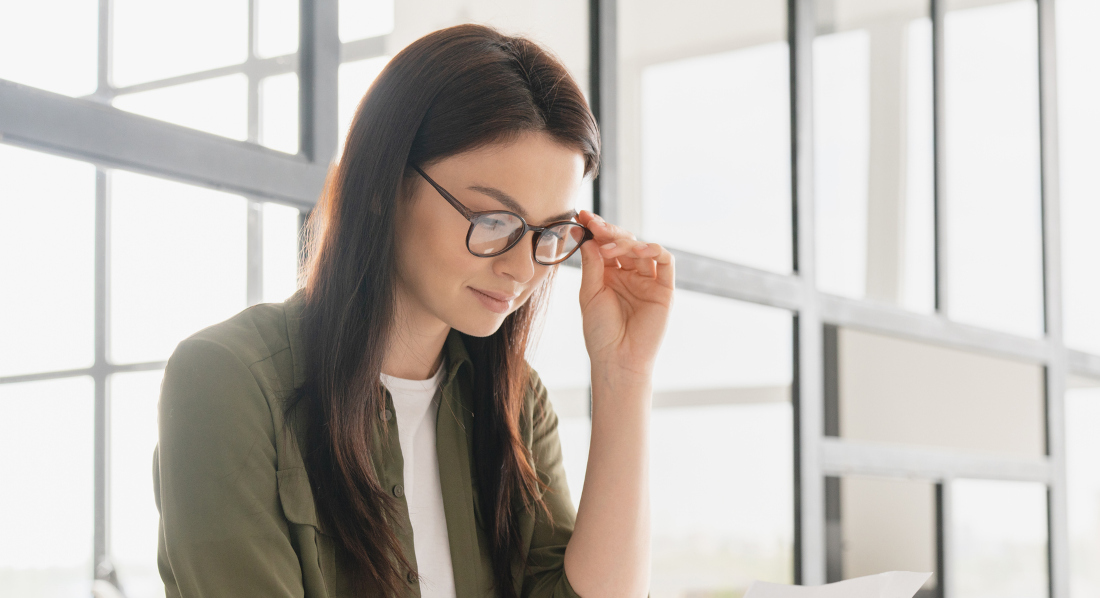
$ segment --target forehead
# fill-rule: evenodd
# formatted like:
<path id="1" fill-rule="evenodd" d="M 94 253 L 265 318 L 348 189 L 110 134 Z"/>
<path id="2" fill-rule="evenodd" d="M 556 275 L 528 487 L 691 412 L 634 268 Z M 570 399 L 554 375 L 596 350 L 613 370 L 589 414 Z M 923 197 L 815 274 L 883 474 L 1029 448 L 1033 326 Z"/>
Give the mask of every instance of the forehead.
<path id="1" fill-rule="evenodd" d="M 542 223 L 573 209 L 584 179 L 584 158 L 580 151 L 563 145 L 544 133 L 528 133 L 513 142 L 489 145 L 443 159 L 429 167 L 429 175 L 437 182 L 469 208 L 476 211 L 504 209 L 520 212 L 532 224 Z"/>

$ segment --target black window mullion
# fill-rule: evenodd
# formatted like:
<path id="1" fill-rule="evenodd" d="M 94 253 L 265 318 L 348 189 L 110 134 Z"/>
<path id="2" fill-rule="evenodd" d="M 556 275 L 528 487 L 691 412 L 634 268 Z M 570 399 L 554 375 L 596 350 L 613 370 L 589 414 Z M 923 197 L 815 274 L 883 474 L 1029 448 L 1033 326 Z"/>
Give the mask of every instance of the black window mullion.
<path id="1" fill-rule="evenodd" d="M 1046 444 L 1052 472 L 1048 495 L 1048 570 L 1051 598 L 1069 598 L 1069 538 L 1067 508 L 1068 495 L 1067 488 L 1065 431 L 1065 394 L 1069 372 L 1068 354 L 1064 343 L 1061 218 L 1059 189 L 1055 3 L 1051 0 L 1038 0 L 1040 144 L 1041 202 L 1043 269 L 1044 324 L 1050 354 L 1045 371 L 1044 388 L 1046 396 Z"/>

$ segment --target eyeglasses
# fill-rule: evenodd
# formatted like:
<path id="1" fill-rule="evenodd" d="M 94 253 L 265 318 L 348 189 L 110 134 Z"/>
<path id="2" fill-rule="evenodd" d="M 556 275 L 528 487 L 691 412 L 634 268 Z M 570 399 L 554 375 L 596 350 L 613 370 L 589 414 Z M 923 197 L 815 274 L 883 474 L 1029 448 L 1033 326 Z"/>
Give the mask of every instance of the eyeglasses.
<path id="1" fill-rule="evenodd" d="M 543 265 L 553 265 L 564 261 L 578 249 L 580 245 L 594 237 L 591 231 L 577 222 L 565 221 L 551 223 L 545 227 L 529 226 L 521 216 L 512 212 L 500 210 L 475 212 L 469 209 L 433 180 L 417 165 L 412 164 L 413 168 L 426 180 L 471 224 L 466 237 L 466 245 L 471 254 L 481 257 L 493 257 L 504 253 L 516 245 L 528 231 L 533 231 L 532 248 L 535 261 Z"/>

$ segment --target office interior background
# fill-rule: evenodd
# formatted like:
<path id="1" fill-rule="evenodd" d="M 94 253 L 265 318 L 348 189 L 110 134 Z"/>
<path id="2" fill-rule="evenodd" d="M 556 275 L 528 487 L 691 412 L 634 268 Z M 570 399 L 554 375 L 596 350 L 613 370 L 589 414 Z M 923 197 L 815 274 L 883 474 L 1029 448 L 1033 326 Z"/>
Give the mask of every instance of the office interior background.
<path id="1" fill-rule="evenodd" d="M 752 580 L 815 584 L 896 569 L 934 572 L 919 596 L 948 598 L 1080 598 L 1100 596 L 1100 117 L 1100 0 L 55 0 L 0 3 L 0 446 L 8 462 L 0 488 L 0 596 L 85 596 L 109 582 L 128 598 L 164 596 L 156 565 L 157 521 L 151 475 L 159 386 L 165 362 L 178 341 L 255 303 L 285 300 L 297 287 L 301 227 L 362 95 L 391 55 L 429 31 L 463 22 L 480 22 L 534 38 L 559 54 L 598 112 L 604 137 L 604 170 L 579 203 L 676 252 L 678 295 L 655 377 L 651 446 L 653 598 L 740 597 Z M 533 364 L 548 385 L 558 416 L 570 487 L 579 501 L 589 435 L 588 372 L 577 303 L 579 269 L 563 265 Z"/>

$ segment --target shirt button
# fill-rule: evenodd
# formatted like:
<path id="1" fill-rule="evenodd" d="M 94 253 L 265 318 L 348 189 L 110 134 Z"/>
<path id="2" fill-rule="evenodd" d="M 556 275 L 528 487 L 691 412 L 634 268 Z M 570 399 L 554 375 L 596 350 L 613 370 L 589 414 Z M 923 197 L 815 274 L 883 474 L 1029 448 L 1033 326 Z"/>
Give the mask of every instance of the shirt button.
<path id="1" fill-rule="evenodd" d="M 387 408 L 384 412 L 383 417 L 385 421 L 387 421 L 391 420 L 393 415 L 391 411 Z"/>
<path id="2" fill-rule="evenodd" d="M 410 570 L 407 574 L 407 579 L 409 583 L 416 583 L 418 578 L 416 572 Z"/>
<path id="3" fill-rule="evenodd" d="M 393 486 L 392 493 L 397 497 L 402 497 L 404 493 L 403 486 L 399 484 Z"/>

